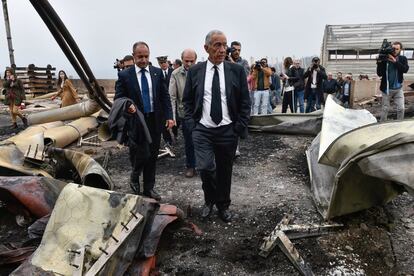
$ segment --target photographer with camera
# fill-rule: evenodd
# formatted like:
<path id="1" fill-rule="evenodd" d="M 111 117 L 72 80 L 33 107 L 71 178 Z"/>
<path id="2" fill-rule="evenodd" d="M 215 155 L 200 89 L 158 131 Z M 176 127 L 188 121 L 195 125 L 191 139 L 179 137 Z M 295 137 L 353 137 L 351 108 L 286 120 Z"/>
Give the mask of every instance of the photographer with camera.
<path id="1" fill-rule="evenodd" d="M 253 71 L 252 78 L 255 85 L 256 89 L 254 93 L 254 108 L 253 115 L 263 114 L 267 114 L 267 112 L 269 101 L 269 95 L 270 77 L 272 73 L 271 69 L 268 66 L 267 59 L 263 57 L 260 61 L 256 61 Z"/>
<path id="2" fill-rule="evenodd" d="M 231 41 L 231 46 L 227 49 L 227 53 L 230 62 L 239 64 L 240 65 L 245 69 L 246 75 L 247 76 L 249 75 L 250 69 L 248 62 L 240 56 L 241 50 L 241 43 L 238 41 L 233 41 L 232 43 Z"/>
<path id="3" fill-rule="evenodd" d="M 122 59 L 123 63 L 123 70 L 124 70 L 134 65 L 134 59 L 132 55 L 127 55 Z"/>
<path id="4" fill-rule="evenodd" d="M 400 120 L 404 119 L 404 96 L 402 87 L 403 83 L 403 74 L 408 72 L 409 67 L 406 57 L 399 55 L 403 47 L 401 42 L 393 42 L 392 44 L 384 40 L 383 44 L 379 52 L 379 56 L 377 62 L 377 74 L 381 79 L 380 89 L 382 92 L 382 112 L 380 121 L 386 121 L 390 104 L 390 100 L 392 97 L 397 107 L 397 119 Z"/>
<path id="5" fill-rule="evenodd" d="M 321 108 L 321 100 L 323 96 L 322 91 L 322 87 L 323 81 L 327 79 L 327 76 L 324 67 L 320 65 L 320 61 L 319 57 L 314 57 L 312 60 L 312 64 L 307 70 L 304 74 L 304 78 L 307 78 L 305 89 L 306 108 L 305 113 L 309 113 Z M 314 108 L 316 103 L 316 109 Z"/>

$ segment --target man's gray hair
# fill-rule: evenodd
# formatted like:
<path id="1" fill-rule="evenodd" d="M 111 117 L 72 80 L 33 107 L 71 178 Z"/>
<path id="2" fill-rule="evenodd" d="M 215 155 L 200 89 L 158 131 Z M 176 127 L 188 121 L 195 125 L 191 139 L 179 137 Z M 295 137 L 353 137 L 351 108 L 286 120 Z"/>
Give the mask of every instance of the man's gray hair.
<path id="1" fill-rule="evenodd" d="M 206 36 L 205 41 L 205 45 L 210 45 L 212 36 L 217 34 L 220 35 L 224 35 L 224 33 L 222 31 L 218 30 L 213 30 L 209 32 Z"/>

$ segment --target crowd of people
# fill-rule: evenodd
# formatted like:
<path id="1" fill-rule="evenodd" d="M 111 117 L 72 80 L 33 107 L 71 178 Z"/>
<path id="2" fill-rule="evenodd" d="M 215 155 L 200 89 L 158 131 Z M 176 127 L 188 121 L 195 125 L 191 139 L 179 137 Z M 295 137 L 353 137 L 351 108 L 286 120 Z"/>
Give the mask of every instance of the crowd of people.
<path id="1" fill-rule="evenodd" d="M 126 55 L 118 69 L 118 78 L 115 84 L 115 93 L 114 102 L 108 120 L 112 134 L 121 143 L 128 145 L 131 165 L 130 187 L 135 194 L 143 195 L 161 201 L 161 197 L 155 189 L 156 177 L 156 164 L 162 136 L 166 144 L 172 144 L 181 128 L 184 139 L 186 162 L 185 177 L 192 178 L 198 173 L 201 179 L 204 196 L 204 203 L 200 214 L 202 218 L 208 218 L 212 214 L 213 206 L 217 207 L 219 217 L 226 222 L 232 221 L 233 215 L 229 208 L 233 162 L 238 153 L 239 140 L 247 137 L 247 126 L 251 115 L 271 114 L 277 105 L 281 105 L 281 113 L 292 112 L 308 113 L 322 108 L 329 94 L 339 99 L 344 105 L 348 107 L 352 86 L 352 74 L 347 74 L 344 79 L 339 71 L 335 77 L 322 66 L 318 57 L 314 57 L 310 66 L 305 69 L 301 67 L 301 60 L 285 57 L 281 73 L 267 64 L 268 60 L 263 58 L 251 65 L 241 57 L 241 43 L 235 40 L 228 47 L 226 35 L 217 29 L 208 33 L 204 42 L 204 48 L 208 55 L 207 61 L 197 63 L 197 53 L 192 49 L 184 49 L 180 59 L 176 59 L 172 65 L 166 56 L 157 57 L 159 68 L 150 63 L 150 47 L 146 42 L 140 41 L 133 44 L 132 55 Z M 383 94 L 383 114 L 386 118 L 391 97 L 397 104 L 398 119 L 404 119 L 404 98 L 402 88 L 403 76 L 408 70 L 407 58 L 399 55 L 402 48 L 401 42 L 393 42 L 394 51 L 385 60 L 377 60 L 377 75 L 382 77 L 380 89 Z M 12 69 L 7 68 L 3 83 L 6 101 L 10 109 L 13 127 L 17 127 L 16 118 L 20 117 L 26 126 L 28 121 L 18 108 L 25 98 L 23 85 Z M 63 70 L 58 73 L 58 93 L 51 98 L 62 97 L 62 107 L 78 103 L 78 97 L 75 89 Z"/>

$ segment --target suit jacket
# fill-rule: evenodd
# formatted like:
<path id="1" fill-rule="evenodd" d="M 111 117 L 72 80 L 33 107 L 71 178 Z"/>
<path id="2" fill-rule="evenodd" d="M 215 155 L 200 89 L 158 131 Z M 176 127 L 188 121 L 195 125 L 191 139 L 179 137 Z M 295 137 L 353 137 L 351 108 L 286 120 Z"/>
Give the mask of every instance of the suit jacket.
<path id="1" fill-rule="evenodd" d="M 149 65 L 149 72 L 151 76 L 153 99 L 153 108 L 155 115 L 156 127 L 156 131 L 160 133 L 162 131 L 165 124 L 164 120 L 173 119 L 173 117 L 170 96 L 165 82 L 163 77 L 163 73 L 161 69 Z M 122 97 L 126 97 L 131 99 L 139 110 L 144 113 L 142 94 L 140 89 L 135 66 L 131 66 L 131 67 L 118 73 L 118 80 L 116 81 L 114 101 L 115 100 Z"/>
<path id="2" fill-rule="evenodd" d="M 183 97 L 183 93 L 186 81 L 186 73 L 184 67 L 185 66 L 180 66 L 180 67 L 174 70 L 171 76 L 169 86 L 169 91 L 171 99 L 173 109 L 174 119 L 180 118 L 184 118 L 184 107 L 182 101 Z"/>
<path id="3" fill-rule="evenodd" d="M 324 67 L 319 65 L 320 70 L 317 74 L 317 82 L 316 89 L 317 93 L 322 93 L 322 87 L 323 81 L 327 79 L 327 76 Z M 306 79 L 307 77 L 307 81 L 305 87 L 305 99 L 307 98 L 311 90 L 311 86 L 313 73 L 313 69 L 309 68 L 308 68 L 303 77 Z"/>
<path id="4" fill-rule="evenodd" d="M 233 123 L 234 129 L 239 136 L 243 138 L 247 136 L 247 127 L 250 117 L 251 106 L 246 75 L 244 68 L 240 65 L 224 61 L 225 87 L 228 108 L 230 117 Z M 205 91 L 204 85 L 206 72 L 207 62 L 202 62 L 193 66 L 189 69 L 183 95 L 183 99 L 185 118 L 189 123 L 189 125 L 195 125 L 195 123 L 200 121 L 202 115 L 204 91 Z"/>
<path id="5" fill-rule="evenodd" d="M 164 72 L 161 68 L 162 72 L 163 78 L 166 83 L 167 89 L 169 86 L 169 85 L 172 73 L 174 70 L 172 68 L 168 68 L 167 71 L 167 78 L 164 77 Z"/>

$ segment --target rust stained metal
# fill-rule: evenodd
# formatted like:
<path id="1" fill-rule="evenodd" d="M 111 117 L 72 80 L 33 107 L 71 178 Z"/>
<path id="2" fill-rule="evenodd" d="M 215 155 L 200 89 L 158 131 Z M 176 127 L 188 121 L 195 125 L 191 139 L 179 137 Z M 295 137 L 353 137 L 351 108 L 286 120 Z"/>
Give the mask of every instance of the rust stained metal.
<path id="1" fill-rule="evenodd" d="M 120 247 L 125 240 L 129 237 L 130 234 L 134 232 L 138 225 L 143 222 L 143 217 L 141 214 L 132 212 L 131 218 L 127 224 L 123 226 L 120 234 L 116 238 L 112 235 L 112 241 L 108 243 L 106 248 L 100 250 L 104 253 L 99 258 L 85 274 L 86 276 L 90 276 L 97 275 L 108 261 Z"/>
<path id="2" fill-rule="evenodd" d="M 33 246 L 28 246 L 30 247 L 15 248 L 11 249 L 5 248 L 0 247 L 0 265 L 13 264 L 19 264 L 26 260 L 35 250 L 37 248 Z"/>
<path id="3" fill-rule="evenodd" d="M 73 273 L 76 265 L 80 267 L 81 261 L 75 259 L 74 252 L 85 248 L 84 266 L 88 271 L 102 255 L 113 253 L 111 257 L 106 259 L 102 268 L 97 269 L 100 275 L 123 275 L 130 264 L 137 250 L 144 231 L 145 225 L 152 222 L 158 205 L 139 196 L 124 194 L 119 205 L 113 207 L 109 201 L 111 192 L 99 189 L 76 185 L 68 184 L 61 193 L 52 213 L 40 246 L 33 255 L 31 259 L 15 271 L 15 275 L 32 275 L 33 271 L 50 271 L 55 274 L 69 275 Z M 125 242 L 121 242 L 123 232 L 129 232 Z M 119 248 L 111 252 L 111 245 L 118 244 Z M 133 225 L 136 221 L 140 221 L 133 231 Z M 96 267 L 101 267 L 98 262 Z M 55 257 L 50 258 L 51 254 Z"/>
<path id="4" fill-rule="evenodd" d="M 8 210 L 14 214 L 21 214 L 27 216 L 35 216 L 36 218 L 40 218 L 51 213 L 54 207 L 55 202 L 66 183 L 52 178 L 32 176 L 21 176 L 19 177 L 0 177 L 0 200 L 5 203 Z"/>

